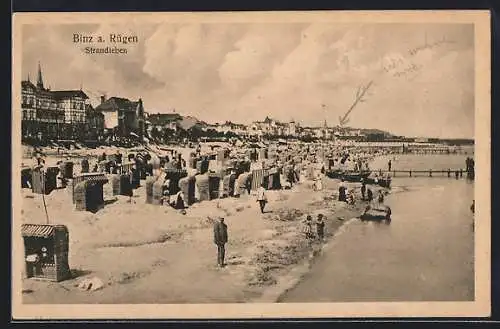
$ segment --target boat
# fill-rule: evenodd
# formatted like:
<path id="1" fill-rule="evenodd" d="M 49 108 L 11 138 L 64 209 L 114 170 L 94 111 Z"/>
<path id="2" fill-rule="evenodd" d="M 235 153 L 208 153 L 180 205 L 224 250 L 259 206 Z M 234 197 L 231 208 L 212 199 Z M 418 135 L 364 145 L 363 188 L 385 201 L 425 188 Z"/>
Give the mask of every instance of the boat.
<path id="1" fill-rule="evenodd" d="M 390 207 L 388 206 L 381 206 L 375 207 L 367 206 L 365 210 L 360 216 L 359 218 L 363 221 L 383 221 L 390 222 L 391 220 L 391 216 L 392 212 Z"/>
<path id="2" fill-rule="evenodd" d="M 325 174 L 326 174 L 327 177 L 334 179 L 342 179 L 347 182 L 361 182 L 362 179 L 366 179 L 371 175 L 371 171 L 354 172 L 350 171 L 346 171 L 339 169 L 335 169 L 333 170 L 326 170 Z"/>
<path id="3" fill-rule="evenodd" d="M 360 172 L 345 172 L 340 175 L 340 178 L 348 182 L 359 182 L 363 179 L 365 179 L 369 177 L 371 173 L 371 171 L 362 171 Z"/>
<path id="4" fill-rule="evenodd" d="M 378 185 L 385 188 L 390 188 L 391 184 L 392 181 L 390 177 L 384 178 L 368 177 L 366 178 L 365 179 L 365 183 L 371 185 Z"/>
<path id="5" fill-rule="evenodd" d="M 391 186 L 391 181 L 392 181 L 390 177 L 386 178 L 380 179 L 378 181 L 378 185 L 385 188 L 390 188 Z"/>
<path id="6" fill-rule="evenodd" d="M 338 170 L 326 170 L 325 173 L 326 176 L 332 179 L 340 179 L 340 177 L 342 173 L 342 171 L 337 169 Z"/>

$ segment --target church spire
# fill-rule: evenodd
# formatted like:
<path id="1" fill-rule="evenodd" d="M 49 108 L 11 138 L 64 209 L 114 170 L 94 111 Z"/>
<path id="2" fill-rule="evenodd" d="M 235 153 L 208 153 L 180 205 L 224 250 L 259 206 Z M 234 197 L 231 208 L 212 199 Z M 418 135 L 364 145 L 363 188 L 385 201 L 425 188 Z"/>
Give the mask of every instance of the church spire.
<path id="1" fill-rule="evenodd" d="M 41 67 L 40 62 L 38 62 L 38 72 L 37 83 L 37 87 L 43 89 L 43 81 Z"/>

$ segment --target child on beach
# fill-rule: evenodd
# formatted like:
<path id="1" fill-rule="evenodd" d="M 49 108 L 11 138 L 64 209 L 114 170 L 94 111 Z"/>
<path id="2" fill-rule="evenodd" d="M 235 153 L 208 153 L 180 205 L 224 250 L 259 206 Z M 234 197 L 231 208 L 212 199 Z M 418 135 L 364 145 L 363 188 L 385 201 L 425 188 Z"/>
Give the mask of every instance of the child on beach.
<path id="1" fill-rule="evenodd" d="M 322 180 L 320 175 L 317 175 L 315 179 L 314 188 L 315 191 L 321 191 L 323 187 L 322 184 Z"/>
<path id="2" fill-rule="evenodd" d="M 369 187 L 367 190 L 367 199 L 370 204 L 373 200 L 373 193 L 371 189 Z"/>
<path id="3" fill-rule="evenodd" d="M 307 215 L 305 222 L 304 220 L 302 231 L 305 237 L 308 241 L 310 243 L 312 243 L 312 241 L 314 238 L 313 228 L 312 217 L 311 215 Z"/>
<path id="4" fill-rule="evenodd" d="M 366 190 L 366 184 L 364 179 L 362 179 L 361 185 L 362 183 L 361 190 L 362 198 L 363 202 L 365 200 Z"/>
<path id="5" fill-rule="evenodd" d="M 378 198 L 378 202 L 379 204 L 383 204 L 384 202 L 384 195 L 382 190 L 379 190 Z"/>
<path id="6" fill-rule="evenodd" d="M 339 192 L 338 197 L 338 201 L 342 201 L 346 202 L 346 195 L 347 191 L 346 187 L 344 183 L 344 182 L 343 178 L 339 184 L 338 190 Z"/>
<path id="7" fill-rule="evenodd" d="M 181 210 L 185 209 L 185 198 L 183 193 L 181 189 L 174 197 L 174 199 L 171 205 L 172 205 L 174 209 Z"/>
<path id="8" fill-rule="evenodd" d="M 323 219 L 323 214 L 318 214 L 316 225 L 317 233 L 318 238 L 321 243 L 324 239 L 324 231 L 325 223 Z"/>
<path id="9" fill-rule="evenodd" d="M 349 194 L 348 192 L 347 201 L 347 203 L 350 205 L 354 205 L 355 203 L 354 192 L 352 191 L 351 190 Z"/>

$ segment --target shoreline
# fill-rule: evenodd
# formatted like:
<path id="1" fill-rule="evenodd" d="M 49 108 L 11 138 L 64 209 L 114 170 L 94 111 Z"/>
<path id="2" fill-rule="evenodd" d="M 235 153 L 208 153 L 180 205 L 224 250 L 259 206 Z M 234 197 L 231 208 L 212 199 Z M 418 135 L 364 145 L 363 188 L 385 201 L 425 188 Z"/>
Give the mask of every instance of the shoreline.
<path id="1" fill-rule="evenodd" d="M 276 285 L 264 291 L 260 297 L 250 302 L 270 302 L 281 303 L 282 298 L 289 291 L 302 282 L 302 281 L 310 271 L 316 260 L 320 257 L 323 252 L 328 250 L 330 245 L 338 235 L 343 232 L 342 228 L 344 228 L 357 218 L 353 217 L 347 220 L 343 220 L 335 229 L 327 240 L 320 247 L 307 257 L 302 260 L 300 264 L 291 268 L 288 273 L 280 277 Z M 347 211 L 348 213 L 353 211 Z"/>

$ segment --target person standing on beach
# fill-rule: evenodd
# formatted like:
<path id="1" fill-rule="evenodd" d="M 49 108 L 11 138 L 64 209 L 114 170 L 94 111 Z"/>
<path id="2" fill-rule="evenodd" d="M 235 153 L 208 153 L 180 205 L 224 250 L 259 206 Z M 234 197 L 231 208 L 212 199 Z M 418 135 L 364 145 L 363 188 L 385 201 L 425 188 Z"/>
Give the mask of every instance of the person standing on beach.
<path id="1" fill-rule="evenodd" d="M 151 158 L 152 176 L 158 176 L 160 175 L 161 161 L 160 157 L 156 154 L 154 152 Z"/>
<path id="2" fill-rule="evenodd" d="M 346 187 L 344 183 L 344 182 L 343 178 L 339 184 L 339 188 L 338 189 L 339 193 L 338 197 L 338 201 L 346 201 Z"/>
<path id="3" fill-rule="evenodd" d="M 379 190 L 378 197 L 378 202 L 379 204 L 383 204 L 384 202 L 384 195 L 382 190 Z"/>
<path id="4" fill-rule="evenodd" d="M 352 189 L 347 195 L 346 202 L 350 205 L 354 205 L 355 203 L 354 192 Z"/>
<path id="5" fill-rule="evenodd" d="M 137 168 L 135 164 L 133 164 L 129 170 L 128 174 L 129 176 L 129 184 L 128 194 L 129 198 L 128 202 L 131 203 L 133 203 L 132 196 L 133 198 L 133 189 L 136 188 L 135 185 L 135 177 L 134 177 L 136 174 Z"/>
<path id="6" fill-rule="evenodd" d="M 176 169 L 178 170 L 182 170 L 183 166 L 182 162 L 183 158 L 182 160 L 182 155 L 183 154 L 179 153 L 177 155 L 177 164 Z"/>
<path id="7" fill-rule="evenodd" d="M 267 202 L 267 198 L 265 194 L 265 192 L 264 183 L 263 185 L 262 183 L 257 192 L 257 201 L 259 202 L 260 208 L 261 213 L 264 213 L 264 208 Z"/>
<path id="8" fill-rule="evenodd" d="M 117 150 L 115 157 L 115 161 L 117 165 L 121 165 L 122 163 L 123 157 L 119 150 Z"/>
<path id="9" fill-rule="evenodd" d="M 294 174 L 293 169 L 292 167 L 288 167 L 287 170 L 287 178 L 286 180 L 290 185 L 291 188 L 293 186 L 294 178 Z"/>
<path id="10" fill-rule="evenodd" d="M 245 180 L 245 187 L 247 191 L 247 193 L 249 196 L 251 192 L 252 184 L 251 177 L 250 177 Z"/>
<path id="11" fill-rule="evenodd" d="M 364 179 L 362 179 L 361 184 L 362 184 L 361 189 L 362 198 L 363 202 L 365 200 L 366 190 L 366 184 Z"/>
<path id="12" fill-rule="evenodd" d="M 227 226 L 224 222 L 224 218 L 221 217 L 214 225 L 214 242 L 217 246 L 218 250 L 218 254 L 217 261 L 218 266 L 223 267 L 225 266 L 224 260 L 225 258 L 225 244 L 227 243 L 228 239 Z"/>
<path id="13" fill-rule="evenodd" d="M 315 180 L 315 184 L 314 184 L 316 192 L 317 191 L 321 191 L 323 187 L 322 183 L 322 179 L 320 175 L 317 175 Z"/>
<path id="14" fill-rule="evenodd" d="M 37 169 L 42 170 L 45 164 L 45 160 L 43 158 L 40 153 L 35 153 L 32 159 L 32 169 Z"/>
<path id="15" fill-rule="evenodd" d="M 86 157 L 81 160 L 81 173 L 88 173 L 90 169 L 90 165 L 88 160 Z"/>
<path id="16" fill-rule="evenodd" d="M 390 172 L 392 167 L 392 163 L 390 159 L 388 162 L 388 171 Z"/>
<path id="17" fill-rule="evenodd" d="M 369 187 L 367 190 L 367 199 L 370 204 L 373 200 L 373 193 L 371 189 Z"/>
<path id="18" fill-rule="evenodd" d="M 315 236 L 313 232 L 313 226 L 312 217 L 311 215 L 307 215 L 306 219 L 303 223 L 302 231 L 304 235 L 310 246 L 311 245 L 313 241 Z"/>
<path id="19" fill-rule="evenodd" d="M 318 238 L 321 243 L 324 239 L 324 233 L 325 223 L 323 219 L 323 214 L 318 214 L 316 225 L 316 229 Z"/>

